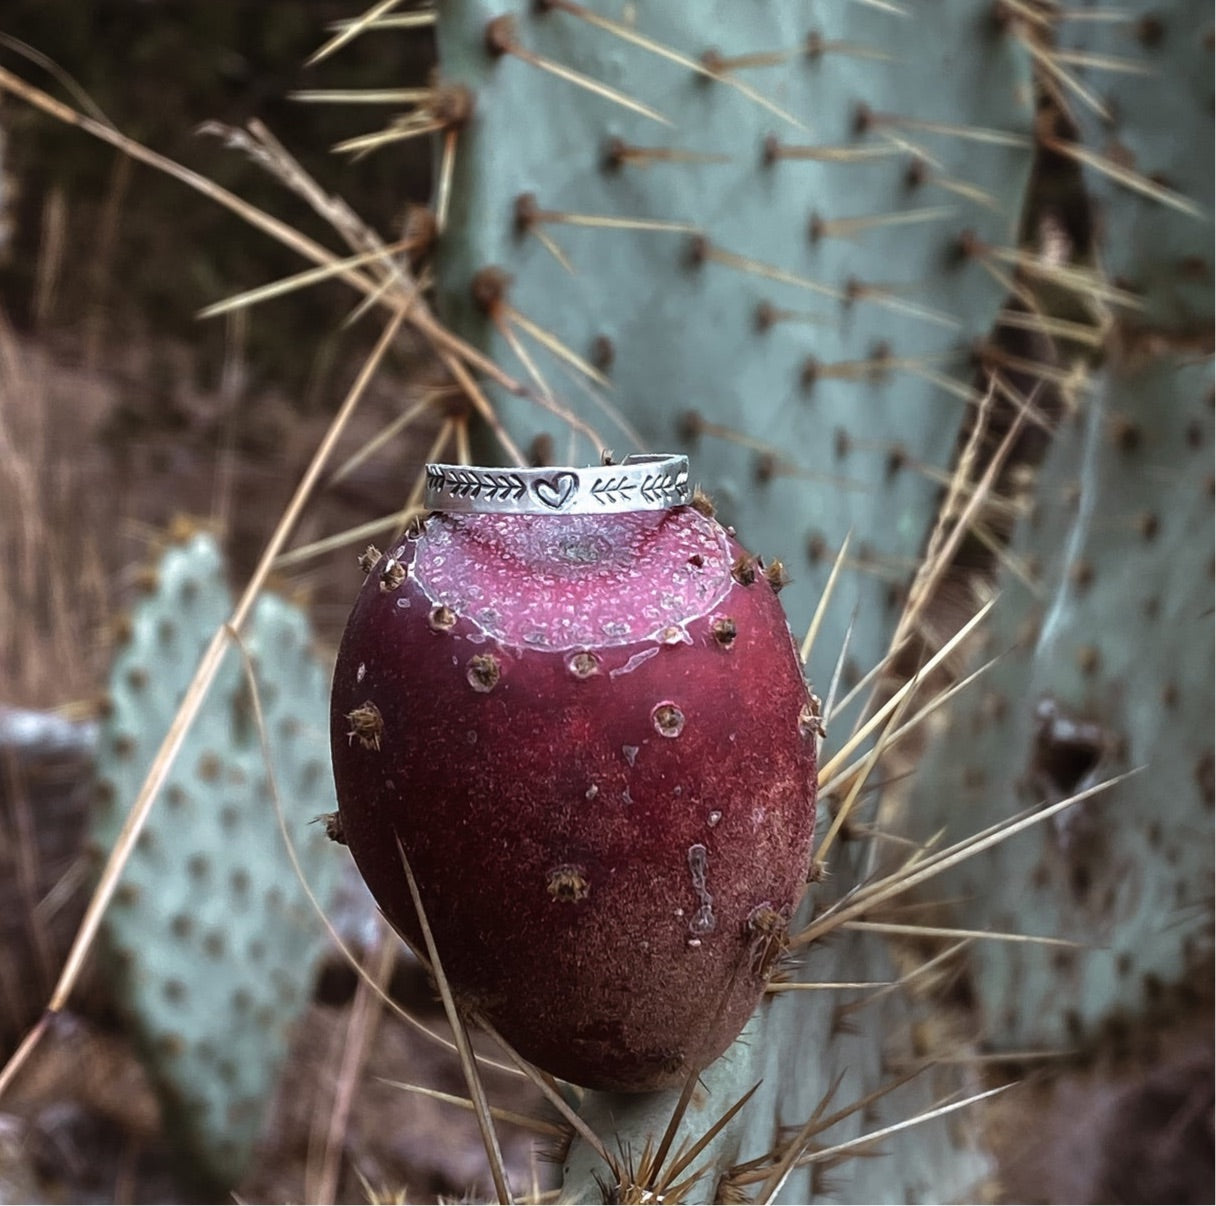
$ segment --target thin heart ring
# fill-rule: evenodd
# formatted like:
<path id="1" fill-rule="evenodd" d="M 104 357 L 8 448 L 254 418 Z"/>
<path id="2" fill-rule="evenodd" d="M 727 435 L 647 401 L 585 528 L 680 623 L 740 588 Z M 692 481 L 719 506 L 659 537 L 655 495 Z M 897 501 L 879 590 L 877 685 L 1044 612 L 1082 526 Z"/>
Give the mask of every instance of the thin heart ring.
<path id="1" fill-rule="evenodd" d="M 690 503 L 688 457 L 676 454 L 637 454 L 615 465 L 605 453 L 605 464 L 587 467 L 503 468 L 445 464 L 427 464 L 425 505 L 428 509 L 449 512 L 551 515 L 611 513 L 665 509 Z"/>

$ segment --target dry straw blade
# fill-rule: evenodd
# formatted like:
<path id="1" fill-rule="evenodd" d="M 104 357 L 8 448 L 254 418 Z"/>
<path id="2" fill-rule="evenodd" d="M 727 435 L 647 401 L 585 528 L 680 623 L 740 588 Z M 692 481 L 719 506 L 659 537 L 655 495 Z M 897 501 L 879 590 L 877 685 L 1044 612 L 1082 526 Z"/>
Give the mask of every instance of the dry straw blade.
<path id="1" fill-rule="evenodd" d="M 425 911 L 418 887 L 403 846 L 398 839 L 398 851 L 425 944 L 427 959 L 436 981 L 447 1017 L 454 1035 L 462 1067 L 489 1162 L 491 1174 L 499 1202 L 509 1204 L 514 1201 L 509 1186 L 492 1114 L 478 1070 L 475 1057 L 464 1022 L 443 969 L 438 950 Z"/>

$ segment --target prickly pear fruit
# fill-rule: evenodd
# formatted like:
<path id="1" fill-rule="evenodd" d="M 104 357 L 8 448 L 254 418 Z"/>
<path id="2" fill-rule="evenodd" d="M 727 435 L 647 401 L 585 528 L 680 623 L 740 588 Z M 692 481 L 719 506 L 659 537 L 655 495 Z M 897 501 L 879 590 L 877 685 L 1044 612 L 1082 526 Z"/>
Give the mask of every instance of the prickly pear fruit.
<path id="1" fill-rule="evenodd" d="M 776 592 L 783 575 L 746 554 L 726 530 L 696 507 L 607 515 L 432 514 L 382 557 L 371 550 L 361 563 L 369 570 L 340 647 L 332 694 L 332 747 L 344 839 L 385 914 L 417 946 L 422 938 L 402 865 L 403 850 L 416 879 L 444 970 L 461 1005 L 488 1018 L 524 1057 L 562 1078 L 593 1087 L 637 1092 L 676 1082 L 724 1051 L 757 1004 L 805 882 L 815 809 L 817 714 Z"/>

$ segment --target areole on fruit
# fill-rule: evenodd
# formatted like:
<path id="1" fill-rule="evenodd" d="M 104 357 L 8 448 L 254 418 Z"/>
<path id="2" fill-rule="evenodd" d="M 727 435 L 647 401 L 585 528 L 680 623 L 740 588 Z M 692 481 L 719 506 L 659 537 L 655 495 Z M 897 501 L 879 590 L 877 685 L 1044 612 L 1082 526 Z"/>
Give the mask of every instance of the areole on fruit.
<path id="1" fill-rule="evenodd" d="M 538 509 L 494 510 L 492 499 L 431 515 L 369 567 L 340 648 L 332 694 L 332 745 L 343 836 L 388 919 L 416 946 L 422 942 L 397 842 L 413 870 L 445 971 L 461 1003 L 490 1020 L 523 1056 L 560 1077 L 589 1087 L 637 1091 L 672 1084 L 722 1053 L 760 1000 L 781 934 L 805 883 L 814 820 L 817 732 L 805 722 L 810 697 L 772 577 L 737 570 L 755 562 L 713 518 L 692 505 L 669 506 L 670 482 L 647 510 L 580 511 L 574 491 L 540 493 Z M 589 470 L 557 469 L 540 481 L 592 481 Z"/>

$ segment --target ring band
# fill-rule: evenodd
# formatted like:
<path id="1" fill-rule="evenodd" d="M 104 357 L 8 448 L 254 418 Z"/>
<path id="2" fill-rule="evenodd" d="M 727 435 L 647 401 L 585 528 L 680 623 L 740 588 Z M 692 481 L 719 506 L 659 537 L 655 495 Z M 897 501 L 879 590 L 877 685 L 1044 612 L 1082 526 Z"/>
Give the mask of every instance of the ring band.
<path id="1" fill-rule="evenodd" d="M 687 504 L 691 497 L 688 457 L 674 454 L 642 454 L 630 456 L 620 463 L 587 467 L 552 467 L 533 469 L 506 469 L 446 464 L 426 464 L 426 509 L 450 512 L 521 514 L 595 514 L 658 510 Z"/>

